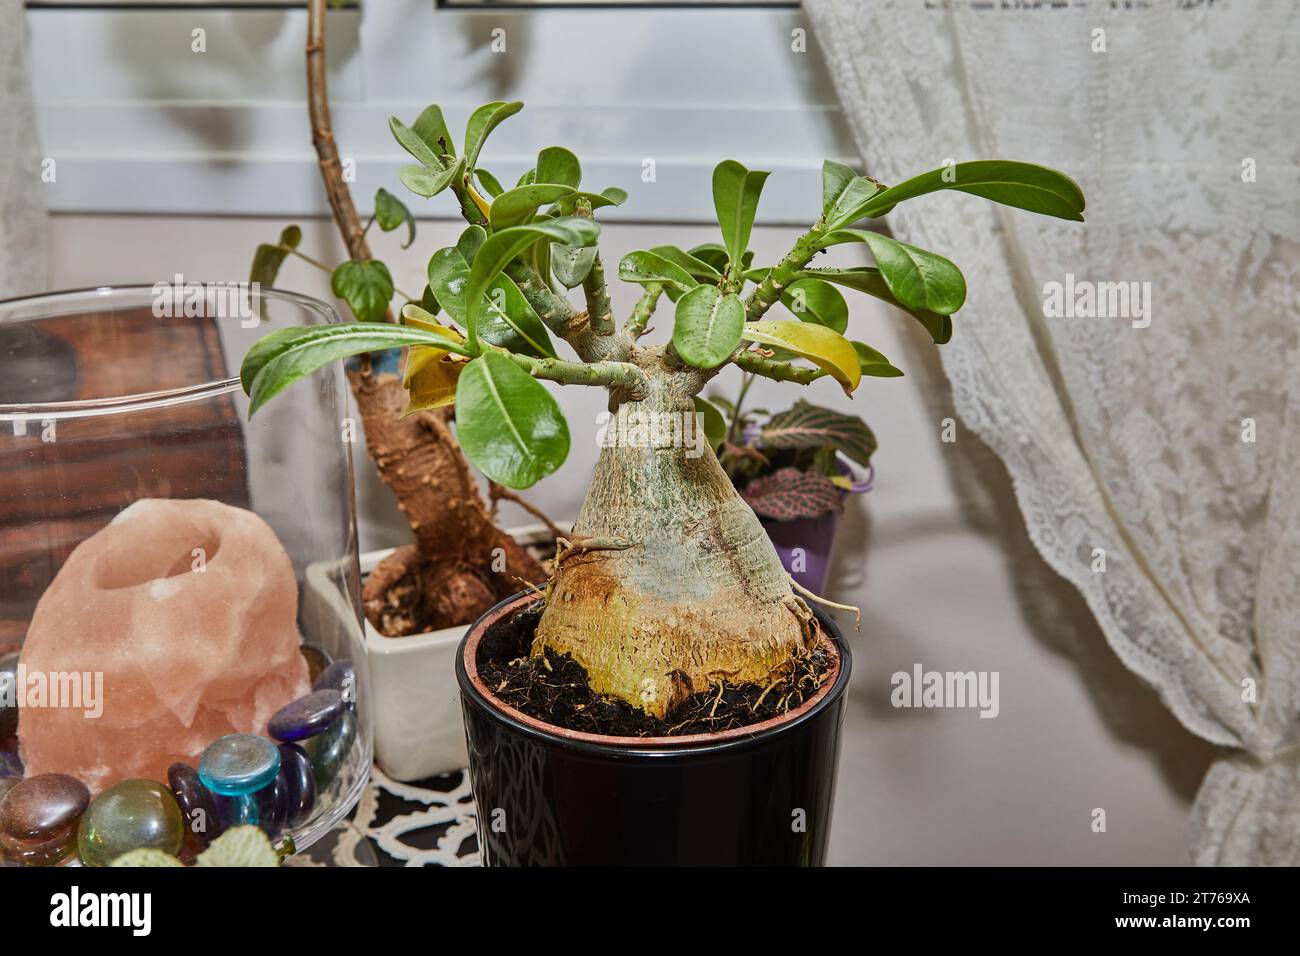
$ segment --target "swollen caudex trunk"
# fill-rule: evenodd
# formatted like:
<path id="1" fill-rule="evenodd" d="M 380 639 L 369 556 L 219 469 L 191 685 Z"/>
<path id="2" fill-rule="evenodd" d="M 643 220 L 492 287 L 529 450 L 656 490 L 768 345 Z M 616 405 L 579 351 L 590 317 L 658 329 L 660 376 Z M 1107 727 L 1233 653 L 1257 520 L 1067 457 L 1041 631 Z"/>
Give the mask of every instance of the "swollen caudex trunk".
<path id="1" fill-rule="evenodd" d="M 739 496 L 702 435 L 695 439 L 690 373 L 666 371 L 657 350 L 642 350 L 634 359 L 651 374 L 647 398 L 629 405 L 610 424 L 590 488 L 574 528 L 573 548 L 562 554 L 537 631 L 532 652 L 568 652 L 587 669 L 592 690 L 616 696 L 661 717 L 687 696 L 719 682 L 767 684 L 781 674 L 805 645 L 814 623 L 812 614 L 792 592 L 777 553 L 752 510 Z M 659 428 L 620 428 L 619 423 L 657 424 Z M 656 432 L 660 440 L 676 435 L 667 447 L 654 447 Z M 689 425 L 684 440 L 672 417 Z"/>

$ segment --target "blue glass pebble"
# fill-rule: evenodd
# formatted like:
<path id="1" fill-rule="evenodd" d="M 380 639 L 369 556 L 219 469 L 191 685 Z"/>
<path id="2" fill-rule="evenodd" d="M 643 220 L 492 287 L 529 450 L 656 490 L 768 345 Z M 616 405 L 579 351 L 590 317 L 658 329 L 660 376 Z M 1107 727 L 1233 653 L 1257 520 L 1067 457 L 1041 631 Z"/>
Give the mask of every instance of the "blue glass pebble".
<path id="1" fill-rule="evenodd" d="M 355 668 L 351 660 L 338 660 L 323 671 L 313 684 L 313 689 L 318 691 L 329 689 L 337 690 L 342 694 L 345 704 L 350 708 L 355 709 L 356 693 L 356 683 Z"/>
<path id="2" fill-rule="evenodd" d="M 326 689 L 312 692 L 291 702 L 273 715 L 267 727 L 270 736 L 282 742 L 298 741 L 320 734 L 332 725 L 344 711 L 344 703 L 340 691 L 332 689 Z"/>
<path id="3" fill-rule="evenodd" d="M 210 744 L 200 759 L 198 771 L 202 783 L 216 794 L 235 796 L 252 794 L 266 786 L 279 772 L 280 754 L 275 744 L 265 737 L 249 734 L 230 734 L 222 737 Z"/>
<path id="4" fill-rule="evenodd" d="M 318 793 L 324 792 L 339 773 L 356 737 L 356 718 L 350 710 L 344 710 L 341 716 L 326 732 L 312 738 L 307 743 L 305 748 L 311 759 L 314 769 Z"/>
<path id="5" fill-rule="evenodd" d="M 296 744 L 284 743 L 279 748 L 281 755 L 281 768 L 279 776 L 285 787 L 286 825 L 295 826 L 305 823 L 314 808 L 316 800 L 316 783 L 312 762 L 303 749 Z"/>
<path id="6" fill-rule="evenodd" d="M 185 818 L 187 828 L 201 846 L 205 846 L 224 831 L 224 826 L 218 810 L 214 794 L 203 784 L 194 768 L 184 763 L 178 762 L 170 766 L 167 772 L 168 784 Z"/>
<path id="7" fill-rule="evenodd" d="M 271 839 L 278 837 L 283 830 L 286 819 L 285 787 L 282 779 L 278 774 L 273 780 L 253 796 L 257 803 L 259 820 L 258 824 Z"/>
<path id="8" fill-rule="evenodd" d="M 0 776 L 8 776 L 23 777 L 25 772 L 23 763 L 16 751 L 12 751 L 0 749 Z"/>

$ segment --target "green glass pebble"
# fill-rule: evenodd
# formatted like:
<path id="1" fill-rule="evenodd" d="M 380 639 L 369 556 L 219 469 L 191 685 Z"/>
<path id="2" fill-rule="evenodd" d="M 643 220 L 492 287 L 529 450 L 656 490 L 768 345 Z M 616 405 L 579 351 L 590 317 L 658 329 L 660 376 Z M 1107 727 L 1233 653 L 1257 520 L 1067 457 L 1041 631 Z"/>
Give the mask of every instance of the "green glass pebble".
<path id="1" fill-rule="evenodd" d="M 337 776 L 353 745 L 357 733 L 356 719 L 352 711 L 346 709 L 328 729 L 304 742 L 305 748 L 311 760 L 317 783 L 318 793 L 323 793 Z"/>
<path id="2" fill-rule="evenodd" d="M 183 814 L 169 790 L 163 784 L 141 779 L 129 779 L 116 784 L 94 798 L 81 820 L 77 842 L 82 863 L 89 866 L 107 866 L 124 853 L 141 848 L 152 848 L 174 856 L 180 855 L 184 840 L 185 827 Z"/>

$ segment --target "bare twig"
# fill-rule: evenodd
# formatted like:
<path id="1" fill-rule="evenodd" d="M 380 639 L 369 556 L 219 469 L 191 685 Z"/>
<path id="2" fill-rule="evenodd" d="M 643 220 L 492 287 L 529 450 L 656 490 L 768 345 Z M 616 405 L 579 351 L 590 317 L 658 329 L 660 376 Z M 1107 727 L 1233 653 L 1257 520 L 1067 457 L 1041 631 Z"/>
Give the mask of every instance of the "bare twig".
<path id="1" fill-rule="evenodd" d="M 495 482 L 489 481 L 489 496 L 492 503 L 492 510 L 495 518 L 498 502 L 502 499 L 515 503 L 544 524 L 554 540 L 558 541 L 563 536 L 568 534 L 552 521 L 546 514 L 510 489 Z"/>

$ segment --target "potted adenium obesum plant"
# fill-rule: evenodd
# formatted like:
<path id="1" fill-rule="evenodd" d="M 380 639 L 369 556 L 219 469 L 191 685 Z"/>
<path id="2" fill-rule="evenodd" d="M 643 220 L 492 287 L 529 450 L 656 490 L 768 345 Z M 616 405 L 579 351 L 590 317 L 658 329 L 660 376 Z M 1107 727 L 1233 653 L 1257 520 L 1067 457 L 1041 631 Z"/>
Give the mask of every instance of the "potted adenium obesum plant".
<path id="1" fill-rule="evenodd" d="M 402 182 L 423 196 L 450 190 L 469 225 L 455 246 L 434 253 L 428 270 L 434 302 L 403 307 L 404 324 L 358 323 L 275 332 L 250 349 L 241 372 L 254 411 L 302 376 L 332 360 L 405 345 L 407 385 L 414 405 L 454 402 L 457 434 L 466 454 L 490 479 L 520 489 L 557 469 L 569 450 L 569 427 L 544 382 L 605 388 L 613 415 L 583 507 L 545 587 L 507 599 L 470 628 L 457 661 L 483 852 L 489 863 L 819 863 L 824 859 L 849 655 L 835 625 L 798 596 L 770 540 L 706 442 L 697 441 L 697 397 L 724 367 L 803 386 L 828 378 L 850 393 L 880 363 L 838 331 L 819 322 L 769 316 L 789 286 L 804 279 L 854 288 L 893 303 L 920 321 L 937 343 L 948 339 L 966 287 L 957 266 L 939 255 L 851 226 L 928 192 L 953 189 L 1047 215 L 1081 221 L 1084 199 L 1076 183 L 1050 168 L 1009 161 L 962 162 L 888 187 L 827 161 L 820 215 L 778 263 L 764 270 L 747 263 L 747 245 L 766 174 L 726 160 L 714 171 L 712 192 L 727 261 L 710 260 L 670 245 L 631 253 L 619 262 L 618 277 L 645 290 L 625 323 L 614 321 L 594 215 L 612 197 L 581 190 L 579 160 L 564 148 L 547 146 L 516 187 L 505 190 L 477 164 L 484 138 L 522 104 L 496 102 L 473 112 L 459 153 L 439 107 L 431 106 L 409 127 L 393 118 L 395 138 L 419 163 L 403 169 Z M 867 245 L 874 267 L 809 269 L 820 251 L 849 242 Z M 664 297 L 674 303 L 671 343 L 653 346 L 638 341 Z M 580 287 L 585 307 L 575 308 L 563 291 Z M 558 356 L 557 338 L 572 348 L 577 360 Z"/>

